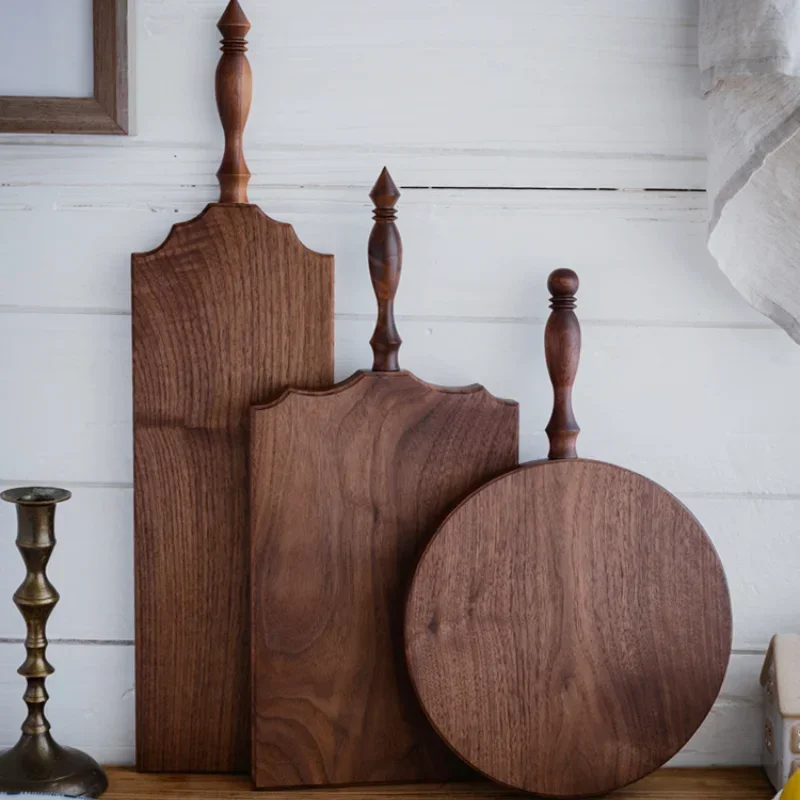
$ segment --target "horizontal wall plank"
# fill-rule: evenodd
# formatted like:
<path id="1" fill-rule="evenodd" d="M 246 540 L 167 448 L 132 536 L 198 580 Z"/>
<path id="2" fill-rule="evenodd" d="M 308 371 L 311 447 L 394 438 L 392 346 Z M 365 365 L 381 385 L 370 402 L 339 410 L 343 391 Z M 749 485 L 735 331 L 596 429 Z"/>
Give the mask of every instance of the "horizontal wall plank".
<path id="1" fill-rule="evenodd" d="M 582 456 L 610 461 L 646 474 L 675 492 L 800 494 L 796 457 L 800 440 L 800 419 L 794 410 L 794 396 L 800 382 L 800 350 L 779 330 L 622 327 L 598 325 L 584 327 L 582 359 L 575 391 L 575 410 L 583 430 L 577 446 Z M 454 386 L 477 381 L 494 393 L 520 401 L 521 459 L 544 457 L 547 449 L 543 428 L 552 410 L 552 395 L 542 354 L 543 328 L 540 324 L 454 322 L 413 320 L 399 325 L 405 343 L 400 352 L 401 364 L 429 381 Z M 337 326 L 337 375 L 343 377 L 370 362 L 367 342 L 373 327 L 372 320 L 342 321 Z"/>
<path id="2" fill-rule="evenodd" d="M 403 174 L 406 186 L 478 188 L 660 189 L 703 190 L 706 185 L 707 164 L 705 156 L 642 156 L 576 154 L 525 149 L 512 154 L 503 149 L 466 150 L 388 146 L 374 147 L 316 147 L 289 144 L 269 146 L 244 146 L 254 189 L 270 186 L 371 186 L 383 165 L 389 165 L 393 173 Z M 215 176 L 221 159 L 222 143 L 206 147 L 177 143 L 149 143 L 135 138 L 114 144 L 92 140 L 45 141 L 29 135 L 23 142 L 0 134 L 0 163 L 4 182 L 12 186 L 111 186 L 137 184 L 157 189 L 187 185 L 201 187 L 208 199 L 218 199 L 219 189 Z"/>
<path id="3" fill-rule="evenodd" d="M 249 38 L 256 93 L 246 137 L 246 151 L 257 180 L 272 183 L 350 184 L 370 181 L 383 160 L 395 164 L 414 186 L 588 186 L 698 188 L 705 185 L 704 120 L 696 54 L 697 0 L 559 0 L 495 0 L 408 0 L 400 4 L 366 4 L 361 0 L 322 4 L 314 0 L 279 0 L 247 8 L 253 25 Z M 109 172 L 116 175 L 138 144 L 179 147 L 165 164 L 149 163 L 138 181 L 211 181 L 218 162 L 221 136 L 212 87 L 218 52 L 220 3 L 185 0 L 145 0 L 134 5 L 136 138 L 104 154 L 117 162 Z M 43 162 L 60 154 L 37 147 L 28 151 L 28 182 Z M 109 181 L 94 153 L 82 182 Z M 70 148 L 94 144 L 94 139 L 71 140 Z"/>
<path id="4" fill-rule="evenodd" d="M 51 698 L 46 709 L 54 737 L 60 744 L 86 750 L 101 763 L 130 765 L 134 762 L 134 650 L 132 646 L 51 644 L 48 650 L 48 659 L 57 670 L 47 683 Z M 24 648 L 18 644 L 0 644 L 0 749 L 12 746 L 20 737 L 20 727 L 25 716 L 25 706 L 21 699 L 25 686 L 24 680 L 15 673 L 24 658 Z"/>
<path id="5" fill-rule="evenodd" d="M 134 635 L 132 489 L 74 486 L 72 501 L 59 507 L 56 522 L 58 545 L 48 571 L 62 598 L 48 623 L 50 635 L 55 639 L 107 641 L 133 641 Z M 681 497 L 706 528 L 720 554 L 728 577 L 734 612 L 734 648 L 741 651 L 765 650 L 773 633 L 796 632 L 797 559 L 792 557 L 800 532 L 800 499 L 759 500 L 744 496 L 717 498 Z M 10 600 L 25 571 L 13 544 L 14 514 L 11 506 L 0 509 L 0 526 L 6 533 L 0 537 L 0 563 L 7 565 L 0 573 L 0 639 L 24 637 L 23 620 Z"/>
<path id="6" fill-rule="evenodd" d="M 670 766 L 739 766 L 760 764 L 763 732 L 763 713 L 759 676 L 763 660 L 763 655 L 734 655 L 732 659 L 718 700 L 708 717 L 695 735 L 681 752 L 670 762 Z"/>
<path id="7" fill-rule="evenodd" d="M 596 326 L 585 326 L 583 355 L 575 399 L 577 417 L 583 429 L 578 448 L 584 456 L 604 459 L 643 472 L 678 493 L 719 493 L 800 494 L 796 457 L 800 444 L 800 421 L 794 402 L 800 390 L 800 350 L 778 329 L 723 329 Z M 3 370 L 4 413 L 0 422 L 0 478 L 11 480 L 41 479 L 122 483 L 131 481 L 131 417 L 130 318 L 122 316 L 46 314 L 0 314 L 0 340 L 18 345 L 6 347 Z M 542 431 L 551 411 L 551 393 L 542 354 L 543 326 L 538 323 L 402 320 L 399 328 L 404 340 L 400 363 L 428 381 L 455 386 L 478 381 L 496 394 L 521 401 L 522 459 L 540 457 L 547 451 Z M 337 374 L 340 379 L 372 363 L 368 342 L 375 323 L 371 317 L 336 321 Z"/>
<path id="8" fill-rule="evenodd" d="M 49 682 L 52 697 L 47 709 L 54 735 L 61 743 L 84 749 L 103 763 L 125 765 L 134 763 L 134 647 L 119 646 L 51 645 L 49 653 L 56 672 Z M 704 764 L 750 765 L 759 763 L 761 735 L 760 689 L 757 677 L 762 661 L 761 655 L 734 655 L 717 705 L 685 750 L 673 760 L 673 765 L 686 766 Z M 21 696 L 25 683 L 14 673 L 24 654 L 20 645 L 0 644 L 0 707 L 5 711 L 0 717 L 0 748 L 16 743 L 24 713 Z"/>
<path id="9" fill-rule="evenodd" d="M 251 142 L 374 148 L 393 146 L 448 151 L 491 149 L 510 154 L 524 149 L 611 156 L 702 156 L 705 124 L 697 70 L 696 47 L 697 3 L 693 0 L 602 0 L 584 1 L 514 0 L 416 0 L 377 6 L 354 0 L 322 5 L 315 0 L 282 0 L 250 9 L 249 55 L 255 78 L 254 104 L 248 127 Z M 160 89 L 139 98 L 139 134 L 148 140 L 215 141 L 218 123 L 211 87 L 217 60 L 219 3 L 187 4 L 184 0 L 143 2 L 138 30 L 147 32 L 140 43 L 137 80 Z"/>
<path id="10" fill-rule="evenodd" d="M 735 292 L 708 253 L 706 245 L 706 200 L 705 193 L 403 190 L 398 219 L 405 246 L 405 266 L 397 301 L 398 313 L 411 316 L 540 319 L 547 313 L 546 274 L 555 267 L 572 267 L 581 274 L 580 313 L 584 321 L 718 325 L 772 326 Z M 171 225 L 199 213 L 208 195 L 195 187 L 164 191 L 147 187 L 124 186 L 104 189 L 70 188 L 0 189 L 0 260 L 11 265 L 24 253 L 25 270 L 0 270 L 0 296 L 3 306 L 128 311 L 130 306 L 130 252 L 155 248 L 165 239 Z M 337 256 L 336 305 L 339 314 L 374 314 L 375 301 L 366 269 L 366 244 L 372 222 L 366 187 L 347 189 L 262 189 L 250 194 L 274 217 L 291 223 L 307 246 Z"/>
<path id="11" fill-rule="evenodd" d="M 733 609 L 734 649 L 743 651 L 766 650 L 773 635 L 777 633 L 795 633 L 799 630 L 797 618 L 797 576 L 800 569 L 800 555 L 796 555 L 796 544 L 800 539 L 800 498 L 786 499 L 756 499 L 747 496 L 715 497 L 679 496 L 708 532 L 720 556 L 727 576 Z"/>
<path id="12" fill-rule="evenodd" d="M 4 455 L 0 455 L 0 480 L 58 482 L 66 479 L 109 483 L 130 482 L 132 474 L 132 403 L 130 317 L 112 316 L 0 314 L 0 338 L 9 343 L 9 361 L 2 373 L 3 416 L 0 426 Z"/>

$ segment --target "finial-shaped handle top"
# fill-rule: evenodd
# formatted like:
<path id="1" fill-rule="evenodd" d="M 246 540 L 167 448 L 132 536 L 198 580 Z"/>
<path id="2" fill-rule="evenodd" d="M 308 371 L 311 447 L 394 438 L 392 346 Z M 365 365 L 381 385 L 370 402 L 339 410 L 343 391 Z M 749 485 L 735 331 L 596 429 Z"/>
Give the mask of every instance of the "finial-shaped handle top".
<path id="1" fill-rule="evenodd" d="M 394 299 L 398 287 L 402 265 L 402 239 L 395 223 L 396 216 L 395 205 L 401 195 L 385 166 L 370 194 L 375 207 L 373 217 L 375 222 L 369 240 L 368 251 L 370 275 L 378 304 L 378 317 L 376 327 L 370 342 L 374 354 L 373 371 L 390 372 L 399 370 L 398 353 L 402 341 L 397 331 L 394 318 Z"/>
<path id="2" fill-rule="evenodd" d="M 575 419 L 572 406 L 572 390 L 579 364 L 581 344 L 581 328 L 574 310 L 576 306 L 575 296 L 579 286 L 578 274 L 569 269 L 557 269 L 548 278 L 548 289 L 551 294 L 551 313 L 545 328 L 545 352 L 547 366 L 554 392 L 554 406 L 552 415 L 546 429 L 550 444 L 549 459 L 554 460 L 577 457 L 576 442 L 580 429 Z"/>
<path id="3" fill-rule="evenodd" d="M 252 100 L 252 71 L 246 55 L 247 45 L 245 37 L 250 28 L 250 24 L 237 0 L 230 1 L 218 24 L 222 37 L 222 54 L 216 72 L 216 100 L 225 137 L 225 152 L 217 175 L 220 185 L 220 203 L 248 203 L 247 186 L 250 176 L 243 152 L 243 135 Z"/>

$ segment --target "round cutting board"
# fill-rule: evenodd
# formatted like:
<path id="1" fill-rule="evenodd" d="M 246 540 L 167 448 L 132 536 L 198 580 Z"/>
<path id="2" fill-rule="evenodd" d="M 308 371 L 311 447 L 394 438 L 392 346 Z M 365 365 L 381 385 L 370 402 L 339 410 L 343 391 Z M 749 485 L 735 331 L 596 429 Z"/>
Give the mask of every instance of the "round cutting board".
<path id="1" fill-rule="evenodd" d="M 432 724 L 459 756 L 497 782 L 546 796 L 569 797 L 606 793 L 635 781 L 663 765 L 686 744 L 714 704 L 723 679 L 731 647 L 730 599 L 721 563 L 702 527 L 683 505 L 657 484 L 635 473 L 605 463 L 576 459 L 530 464 L 491 482 L 463 502 L 442 525 L 420 560 L 410 592 L 406 620 L 406 655 L 417 693 Z"/>
<path id="2" fill-rule="evenodd" d="M 679 501 L 650 479 L 611 464 L 574 457 L 578 428 L 571 409 L 571 391 L 578 363 L 581 332 L 573 311 L 577 277 L 567 270 L 552 275 L 553 307 L 546 334 L 547 361 L 555 391 L 555 409 L 548 428 L 552 460 L 527 464 L 479 488 L 449 515 L 424 551 L 413 578 L 406 609 L 405 643 L 408 666 L 421 704 L 435 729 L 461 758 L 499 783 L 545 796 L 570 797 L 604 794 L 631 783 L 662 766 L 685 745 L 707 715 L 718 694 L 730 655 L 732 628 L 729 592 L 720 559 L 701 525 Z"/>

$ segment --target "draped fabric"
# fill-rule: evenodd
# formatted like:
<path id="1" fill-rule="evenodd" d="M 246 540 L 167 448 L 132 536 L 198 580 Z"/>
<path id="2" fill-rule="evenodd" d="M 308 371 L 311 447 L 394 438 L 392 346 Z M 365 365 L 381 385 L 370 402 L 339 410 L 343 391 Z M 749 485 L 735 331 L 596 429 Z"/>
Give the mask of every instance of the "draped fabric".
<path id="1" fill-rule="evenodd" d="M 800 343 L 800 136 L 800 0 L 700 0 L 699 55 L 709 121 L 709 248 L 729 280 L 754 307 L 772 319 Z"/>

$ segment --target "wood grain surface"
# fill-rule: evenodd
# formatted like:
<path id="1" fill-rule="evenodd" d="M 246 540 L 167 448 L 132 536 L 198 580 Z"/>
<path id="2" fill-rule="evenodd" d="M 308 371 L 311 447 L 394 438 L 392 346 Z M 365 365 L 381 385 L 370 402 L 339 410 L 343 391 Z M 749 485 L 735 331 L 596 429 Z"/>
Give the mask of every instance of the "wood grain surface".
<path id="1" fill-rule="evenodd" d="M 399 369 L 398 351 L 402 342 L 394 320 L 394 301 L 402 269 L 403 245 L 395 220 L 399 190 L 385 167 L 371 192 L 374 225 L 368 243 L 369 274 L 379 310 L 371 342 L 374 372 L 356 372 L 350 379 L 323 393 L 290 391 L 270 406 L 253 409 L 251 420 L 251 555 L 253 715 L 253 778 L 257 788 L 455 779 L 470 773 L 431 730 L 415 700 L 404 663 L 402 639 L 403 597 L 417 557 L 447 512 L 482 482 L 514 467 L 518 460 L 518 404 L 495 398 L 478 385 L 448 390 L 431 385 Z"/>
<path id="2" fill-rule="evenodd" d="M 424 709 L 437 730 L 462 757 L 494 780 L 546 796 L 562 797 L 601 794 L 626 785 L 661 766 L 686 743 L 711 709 L 724 677 L 731 646 L 731 609 L 725 577 L 717 554 L 699 523 L 672 495 L 644 477 L 612 465 L 579 459 L 528 464 L 478 490 L 447 518 L 421 559 L 409 596 L 406 623 L 406 651 L 412 677 Z"/>
<path id="3" fill-rule="evenodd" d="M 638 783 L 615 794 L 615 800 L 724 800 L 770 800 L 774 793 L 762 771 L 755 768 L 733 769 L 663 769 Z M 254 797 L 249 781 L 245 778 L 230 776 L 170 775 L 141 775 L 125 769 L 109 769 L 110 789 L 103 797 L 107 800 L 161 800 L 165 798 L 179 798 L 183 800 L 245 800 Z M 502 800 L 522 797 L 519 792 L 480 781 L 470 784 L 373 786 L 366 788 L 294 790 L 269 793 L 270 800 L 373 800 L 379 798 L 390 800 L 450 800 Z"/>
<path id="4" fill-rule="evenodd" d="M 289 392 L 277 403 L 252 411 L 251 488 L 254 712 L 254 779 L 258 787 L 349 784 L 401 781 L 439 781 L 467 775 L 467 770 L 430 729 L 414 697 L 404 663 L 402 639 L 403 599 L 417 556 L 446 514 L 471 490 L 517 464 L 518 410 L 516 403 L 496 399 L 480 386 L 443 390 L 402 372 L 360 372 L 327 392 Z"/>
<path id="5" fill-rule="evenodd" d="M 127 133 L 129 124 L 128 59 L 128 0 L 93 0 L 93 36 L 94 100 L 106 112 L 110 124 L 108 130 L 103 132 Z"/>
<path id="6" fill-rule="evenodd" d="M 175 226 L 166 242 L 155 251 L 133 255 L 134 504 L 135 530 L 137 763 L 140 769 L 160 771 L 247 771 L 249 764 L 248 509 L 247 474 L 248 418 L 250 405 L 271 400 L 288 386 L 320 387 L 333 381 L 333 258 L 305 249 L 290 226 L 269 219 L 257 206 L 212 204 L 195 220 Z"/>

